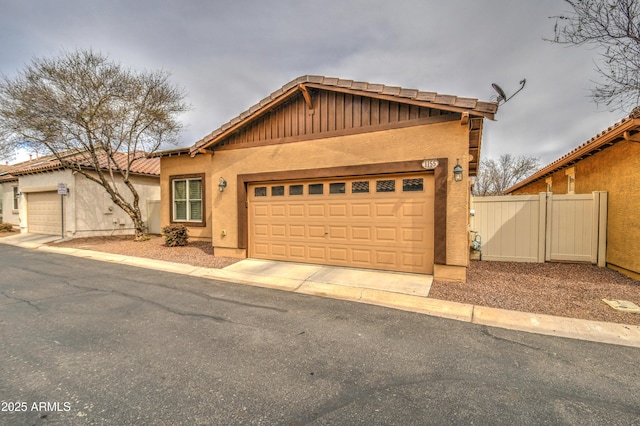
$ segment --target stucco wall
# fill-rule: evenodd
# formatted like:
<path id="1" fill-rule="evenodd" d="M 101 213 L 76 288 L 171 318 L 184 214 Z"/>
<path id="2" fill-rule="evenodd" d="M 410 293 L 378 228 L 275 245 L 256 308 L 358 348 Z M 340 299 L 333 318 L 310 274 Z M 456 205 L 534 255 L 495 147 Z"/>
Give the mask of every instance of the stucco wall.
<path id="1" fill-rule="evenodd" d="M 19 210 L 13 210 L 13 187 L 19 185 L 17 180 L 14 182 L 6 182 L 2 184 L 2 222 L 9 223 L 19 228 L 20 223 L 19 214 Z"/>
<path id="2" fill-rule="evenodd" d="M 608 191 L 608 220 L 606 261 L 610 266 L 624 269 L 635 278 L 640 279 L 640 206 L 640 143 L 622 141 L 571 166 L 575 169 L 575 194 L 581 194 L 602 191 Z M 567 192 L 567 177 L 564 169 L 553 174 L 552 193 L 563 194 Z M 543 192 L 546 185 L 543 179 L 517 191 L 513 194 L 535 193 Z M 544 185 L 540 189 L 540 182 Z"/>
<path id="3" fill-rule="evenodd" d="M 65 183 L 68 188 L 68 194 L 64 196 L 64 216 L 65 236 L 73 238 L 83 237 L 130 234 L 134 234 L 133 223 L 127 214 L 113 203 L 104 188 L 80 174 L 74 174 L 68 170 L 64 170 L 30 175 L 19 176 L 19 184 L 20 190 L 23 194 L 20 201 L 20 224 L 22 232 L 28 232 L 27 221 L 28 207 L 26 193 L 56 190 L 58 183 Z M 137 189 L 140 199 L 140 207 L 143 219 L 147 221 L 147 200 L 160 200 L 159 177 L 131 176 L 131 180 Z M 124 183 L 118 183 L 117 186 L 121 194 L 130 194 Z M 133 197 L 128 195 L 127 200 L 132 201 Z"/>
<path id="4" fill-rule="evenodd" d="M 212 229 L 211 224 L 213 220 L 212 207 L 212 200 L 217 190 L 217 186 L 218 182 L 213 182 L 211 176 L 213 168 L 213 156 L 209 154 L 201 154 L 192 158 L 187 153 L 179 156 L 161 157 L 161 225 L 166 227 L 171 221 L 171 199 L 172 201 L 170 179 L 174 176 L 181 176 L 195 174 L 205 174 L 205 191 L 204 210 L 205 226 L 200 226 L 187 223 L 183 223 L 187 226 L 190 239 L 198 240 L 211 241 L 212 237 Z"/>
<path id="5" fill-rule="evenodd" d="M 70 212 L 74 226 L 67 231 L 70 236 L 79 237 L 93 235 L 111 235 L 134 234 L 133 222 L 127 213 L 125 212 L 113 202 L 108 194 L 102 187 L 83 176 L 76 174 L 73 202 L 74 207 Z M 147 200 L 160 200 L 159 177 L 131 176 L 130 179 L 139 194 L 139 205 L 143 220 L 148 222 Z M 133 203 L 133 197 L 124 183 L 118 181 L 117 186 L 119 193 L 124 195 L 128 202 Z"/>
<path id="6" fill-rule="evenodd" d="M 468 127 L 460 125 L 460 120 L 413 127 L 284 144 L 238 149 L 216 151 L 214 156 L 200 154 L 194 158 L 183 156 L 162 158 L 162 171 L 163 225 L 169 223 L 170 205 L 169 175 L 209 171 L 207 178 L 207 227 L 199 234 L 195 228 L 191 234 L 203 235 L 207 233 L 212 236 L 212 243 L 217 248 L 224 248 L 229 253 L 238 248 L 238 210 L 236 180 L 238 175 L 265 172 L 284 171 L 383 163 L 432 158 L 445 158 L 449 159 L 447 210 L 447 265 L 465 267 L 468 263 L 468 242 L 469 196 L 466 173 L 468 169 Z M 465 171 L 463 182 L 454 182 L 452 170 L 458 158 Z M 224 177 L 229 185 L 223 194 L 215 190 L 219 177 Z M 464 279 L 459 270 L 456 278 Z M 211 208 L 215 214 L 209 221 Z M 239 250 L 238 255 L 243 256 L 247 254 Z"/>

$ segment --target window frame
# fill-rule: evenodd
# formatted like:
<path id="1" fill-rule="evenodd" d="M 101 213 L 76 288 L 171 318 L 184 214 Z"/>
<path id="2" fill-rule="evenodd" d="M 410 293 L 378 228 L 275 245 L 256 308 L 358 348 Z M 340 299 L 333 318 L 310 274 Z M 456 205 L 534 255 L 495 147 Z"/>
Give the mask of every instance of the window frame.
<path id="1" fill-rule="evenodd" d="M 575 167 L 571 167 L 565 171 L 565 175 L 567 176 L 567 194 L 575 194 L 575 186 L 576 182 L 575 173 Z"/>
<path id="2" fill-rule="evenodd" d="M 20 195 L 19 187 L 17 186 L 13 186 L 12 189 L 12 210 L 15 212 L 19 210 L 19 201 Z"/>
<path id="3" fill-rule="evenodd" d="M 186 226 L 206 226 L 206 174 L 190 174 L 188 175 L 178 175 L 170 176 L 169 182 L 170 200 L 170 224 L 182 224 Z M 175 219 L 175 182 L 180 181 L 195 181 L 200 179 L 201 183 L 201 197 L 200 199 L 202 207 L 202 218 L 197 220 L 190 219 L 191 216 L 190 211 L 188 184 L 186 189 L 187 195 L 186 201 L 187 203 L 187 219 L 185 220 Z"/>

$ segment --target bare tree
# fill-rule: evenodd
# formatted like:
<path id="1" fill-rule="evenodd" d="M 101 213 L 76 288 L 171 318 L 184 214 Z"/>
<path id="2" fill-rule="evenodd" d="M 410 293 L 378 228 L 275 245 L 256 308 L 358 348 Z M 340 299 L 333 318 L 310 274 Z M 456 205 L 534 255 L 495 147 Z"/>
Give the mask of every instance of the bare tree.
<path id="1" fill-rule="evenodd" d="M 147 154 L 158 150 L 162 143 L 175 142 L 182 127 L 176 117 L 189 109 L 183 91 L 170 84 L 167 72 L 133 72 L 111 61 L 103 54 L 81 50 L 73 52 L 64 52 L 58 57 L 47 59 L 35 59 L 13 78 L 3 76 L 0 82 L 0 143 L 13 147 L 19 146 L 31 151 L 51 153 L 66 168 L 74 170 L 104 188 L 114 203 L 127 213 L 134 222 L 136 240 L 145 236 L 139 202 L 139 196 L 130 179 L 130 171 L 133 164 Z M 127 190 L 120 190 L 123 182 Z"/>
<path id="2" fill-rule="evenodd" d="M 522 156 L 514 157 L 509 154 L 502 154 L 498 160 L 490 159 L 481 160 L 476 180 L 473 189 L 473 194 L 479 196 L 483 196 L 504 195 L 504 191 L 512 186 L 535 171 L 539 168 L 539 159 L 534 157 Z"/>
<path id="3" fill-rule="evenodd" d="M 621 110 L 628 113 L 640 103 L 640 2 L 636 0 L 565 0 L 573 10 L 565 15 L 555 16 L 554 37 L 550 41 L 561 44 L 574 45 L 591 45 L 599 51 L 600 61 L 596 62 L 596 71 L 604 78 L 592 90 L 593 99 L 598 104 L 604 104 L 612 110 Z"/>

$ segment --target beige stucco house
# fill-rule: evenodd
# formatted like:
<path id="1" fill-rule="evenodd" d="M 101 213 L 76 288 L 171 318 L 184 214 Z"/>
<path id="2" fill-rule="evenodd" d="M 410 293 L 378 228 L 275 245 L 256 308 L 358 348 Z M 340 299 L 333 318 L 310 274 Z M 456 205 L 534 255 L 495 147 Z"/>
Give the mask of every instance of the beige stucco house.
<path id="1" fill-rule="evenodd" d="M 434 274 L 436 279 L 465 281 L 469 259 L 468 236 L 470 191 L 469 176 L 476 175 L 484 118 L 494 119 L 498 104 L 430 92 L 319 76 L 304 76 L 288 83 L 187 149 L 164 152 L 161 158 L 162 224 L 181 223 L 188 226 L 191 238 L 211 241 L 216 255 L 280 260 L 428 274 Z"/>
<path id="2" fill-rule="evenodd" d="M 113 203 L 104 188 L 80 174 L 64 168 L 59 161 L 51 156 L 14 165 L 0 177 L 2 189 L 3 222 L 12 224 L 23 233 L 34 233 L 64 236 L 66 238 L 134 234 L 133 222 L 128 215 Z M 140 207 L 150 233 L 160 233 L 159 217 L 160 199 L 159 172 L 159 158 L 142 158 L 135 161 L 131 171 L 131 179 L 140 196 Z M 117 186 L 122 188 L 121 193 L 128 193 L 123 183 L 118 181 Z"/>
<path id="3" fill-rule="evenodd" d="M 555 194 L 589 194 L 595 191 L 606 191 L 608 195 L 606 265 L 636 279 L 640 279 L 640 214 L 638 210 L 640 206 L 640 109 L 636 108 L 631 114 L 568 153 L 506 191 L 509 194 L 537 194 L 541 192 L 551 192 Z"/>

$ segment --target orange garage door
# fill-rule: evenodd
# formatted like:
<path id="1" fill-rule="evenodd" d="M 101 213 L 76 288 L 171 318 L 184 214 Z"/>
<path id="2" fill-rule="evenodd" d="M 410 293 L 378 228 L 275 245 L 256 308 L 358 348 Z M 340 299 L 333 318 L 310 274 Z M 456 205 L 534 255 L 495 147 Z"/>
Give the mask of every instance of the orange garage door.
<path id="1" fill-rule="evenodd" d="M 432 274 L 434 254 L 433 236 L 434 194 L 434 181 L 432 173 L 415 175 L 371 176 L 320 180 L 258 183 L 249 185 L 249 257 L 257 258 L 397 271 Z"/>

